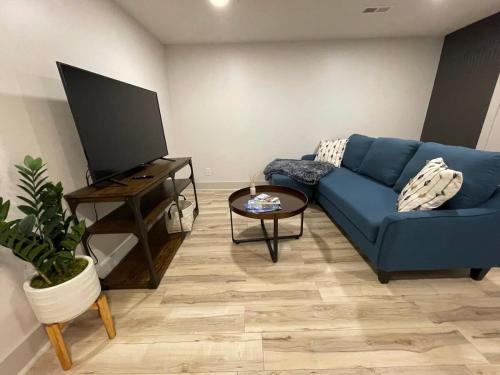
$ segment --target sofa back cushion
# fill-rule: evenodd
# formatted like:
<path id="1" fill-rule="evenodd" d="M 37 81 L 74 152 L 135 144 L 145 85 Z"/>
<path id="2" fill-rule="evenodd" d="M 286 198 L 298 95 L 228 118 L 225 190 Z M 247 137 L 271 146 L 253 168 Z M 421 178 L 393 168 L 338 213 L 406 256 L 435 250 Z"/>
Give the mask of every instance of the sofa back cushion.
<path id="1" fill-rule="evenodd" d="M 441 207 L 449 209 L 470 208 L 475 207 L 491 197 L 500 183 L 500 153 L 483 151 L 457 146 L 449 146 L 436 143 L 430 142 L 428 143 L 423 143 L 404 169 L 394 187 L 397 192 L 401 191 L 411 178 L 415 176 L 426 163 L 426 161 L 441 157 L 450 168 L 463 173 L 463 183 L 459 192 Z"/>
<path id="2" fill-rule="evenodd" d="M 359 173 L 366 175 L 388 186 L 393 186 L 408 162 L 412 157 L 419 146 L 420 142 L 413 140 L 407 140 L 392 138 L 382 138 L 375 139 L 362 162 L 359 168 Z"/>
<path id="3" fill-rule="evenodd" d="M 342 166 L 346 167 L 352 171 L 357 172 L 365 156 L 373 142 L 375 138 L 370 137 L 358 134 L 354 134 L 349 137 L 344 154 L 342 161 Z"/>

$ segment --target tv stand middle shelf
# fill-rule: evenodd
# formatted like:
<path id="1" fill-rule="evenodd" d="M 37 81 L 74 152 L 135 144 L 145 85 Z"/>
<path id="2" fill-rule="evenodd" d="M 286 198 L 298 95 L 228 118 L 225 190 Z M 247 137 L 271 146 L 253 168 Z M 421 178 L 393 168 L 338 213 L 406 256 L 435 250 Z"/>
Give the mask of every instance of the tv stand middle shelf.
<path id="1" fill-rule="evenodd" d="M 174 196 L 173 184 L 172 180 L 167 180 L 143 197 L 140 210 L 145 224 L 149 230 L 152 226 L 163 214 L 165 210 L 171 203 L 175 201 Z M 134 233 L 136 228 L 135 218 L 131 209 L 125 203 L 87 228 L 89 234 L 129 233 Z M 185 190 L 191 183 L 191 179 L 176 179 L 175 182 L 178 194 Z"/>
<path id="2" fill-rule="evenodd" d="M 181 193 L 192 184 L 195 201 L 194 217 L 196 218 L 199 210 L 191 158 L 178 158 L 167 161 L 159 160 L 145 167 L 137 174 L 144 174 L 153 175 L 152 179 L 134 179 L 130 176 L 121 180 L 125 185 L 111 185 L 101 188 L 93 186 L 78 190 L 65 196 L 72 213 L 76 216 L 78 205 L 82 203 L 117 202 L 125 203 L 109 213 L 88 227 L 83 239 L 83 245 L 88 255 L 90 253 L 87 243 L 89 236 L 99 234 L 126 233 L 132 233 L 138 238 L 138 242 L 111 272 L 101 282 L 103 289 L 156 288 L 185 237 L 186 232 L 176 233 L 167 233 L 164 212 L 170 204 L 176 203 L 179 216 L 183 215 L 178 204 Z M 190 167 L 190 174 L 189 178 L 176 179 L 176 173 L 184 167 Z"/>

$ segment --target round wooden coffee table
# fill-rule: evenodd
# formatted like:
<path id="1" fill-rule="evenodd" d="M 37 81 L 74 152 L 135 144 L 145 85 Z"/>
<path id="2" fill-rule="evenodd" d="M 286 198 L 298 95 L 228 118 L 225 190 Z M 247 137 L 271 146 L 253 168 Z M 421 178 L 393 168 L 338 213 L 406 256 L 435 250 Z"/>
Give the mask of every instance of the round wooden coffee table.
<path id="1" fill-rule="evenodd" d="M 283 186 L 269 185 L 261 185 L 256 187 L 257 194 L 266 193 L 270 195 L 279 197 L 281 204 L 281 210 L 263 213 L 256 213 L 250 212 L 245 209 L 245 205 L 250 198 L 250 188 L 244 188 L 236 191 L 230 195 L 228 199 L 230 211 L 231 229 L 232 238 L 233 242 L 237 244 L 247 242 L 266 241 L 273 262 L 278 262 L 278 241 L 282 239 L 299 239 L 303 233 L 303 226 L 304 212 L 308 203 L 307 195 L 297 190 Z M 239 215 L 246 217 L 260 220 L 264 237 L 244 239 L 237 239 L 234 237 L 232 213 L 234 212 Z M 278 232 L 278 223 L 279 219 L 289 218 L 299 214 L 301 215 L 300 233 L 293 235 L 279 236 Z M 263 220 L 273 220 L 273 236 L 269 237 Z"/>

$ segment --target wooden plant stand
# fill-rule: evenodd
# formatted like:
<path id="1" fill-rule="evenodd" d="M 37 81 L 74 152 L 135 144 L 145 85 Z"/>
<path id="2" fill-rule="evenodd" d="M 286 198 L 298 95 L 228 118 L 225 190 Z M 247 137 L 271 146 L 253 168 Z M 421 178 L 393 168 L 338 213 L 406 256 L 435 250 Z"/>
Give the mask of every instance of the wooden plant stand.
<path id="1" fill-rule="evenodd" d="M 72 366 L 72 360 L 65 344 L 61 330 L 68 322 L 58 322 L 60 323 L 44 324 L 47 334 L 61 365 L 64 370 L 69 370 Z M 107 333 L 109 339 L 113 339 L 116 335 L 116 332 L 113 320 L 109 307 L 106 296 L 102 293 L 93 304 L 90 309 L 98 311 Z"/>
<path id="2" fill-rule="evenodd" d="M 111 272 L 101 281 L 102 289 L 134 289 L 153 288 L 157 287 L 186 235 L 181 226 L 181 233 L 167 233 L 164 213 L 171 203 L 175 203 L 180 217 L 183 215 L 178 203 L 181 192 L 190 185 L 193 187 L 196 205 L 193 214 L 195 219 L 199 211 L 192 163 L 189 157 L 164 160 L 158 160 L 143 168 L 135 175 L 150 175 L 149 179 L 134 179 L 134 175 L 123 178 L 116 183 L 103 187 L 90 186 L 80 189 L 64 196 L 75 218 L 78 205 L 84 203 L 123 202 L 123 204 L 88 227 L 82 240 L 86 252 L 89 256 L 88 237 L 97 234 L 131 233 L 137 237 L 138 242 Z M 186 167 L 190 168 L 190 176 L 186 178 L 176 178 L 176 173 Z"/>

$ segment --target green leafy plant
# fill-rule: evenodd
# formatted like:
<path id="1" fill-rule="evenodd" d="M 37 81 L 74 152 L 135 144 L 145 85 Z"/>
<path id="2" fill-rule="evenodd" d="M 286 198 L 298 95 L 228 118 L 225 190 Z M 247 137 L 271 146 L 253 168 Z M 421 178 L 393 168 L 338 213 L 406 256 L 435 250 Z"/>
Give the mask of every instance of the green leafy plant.
<path id="1" fill-rule="evenodd" d="M 85 221 L 80 221 L 74 224 L 75 220 L 62 206 L 63 188 L 61 183 L 54 184 L 48 180 L 46 167 L 41 158 L 34 158 L 28 155 L 24 160 L 24 165 L 15 165 L 20 176 L 18 187 L 25 193 L 16 197 L 24 203 L 18 206 L 19 210 L 26 215 L 23 219 L 7 221 L 11 202 L 0 197 L 0 245 L 11 249 L 14 255 L 27 262 L 31 263 L 39 275 L 30 282 L 32 286 L 41 288 L 56 285 L 72 278 L 82 271 L 87 264 L 86 259 L 75 258 L 75 251 L 83 236 L 85 229 Z"/>

